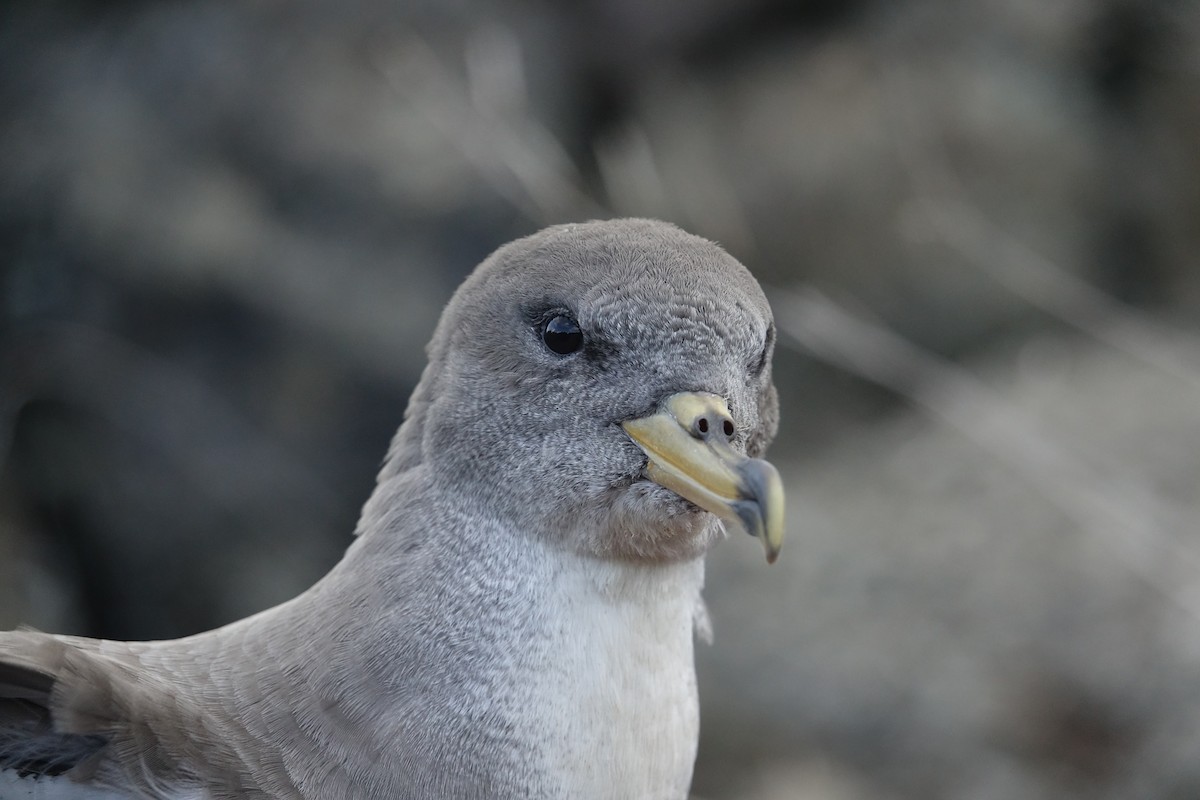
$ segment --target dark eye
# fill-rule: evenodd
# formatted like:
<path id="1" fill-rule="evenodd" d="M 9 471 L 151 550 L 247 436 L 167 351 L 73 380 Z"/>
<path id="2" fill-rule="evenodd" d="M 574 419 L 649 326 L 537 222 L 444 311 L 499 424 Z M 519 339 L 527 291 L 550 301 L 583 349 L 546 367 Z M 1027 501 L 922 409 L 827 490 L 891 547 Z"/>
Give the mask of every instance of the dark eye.
<path id="1" fill-rule="evenodd" d="M 575 320 L 568 316 L 560 314 L 547 321 L 542 331 L 542 338 L 548 348 L 557 354 L 566 355 L 579 350 L 582 345 L 583 337 L 581 330 Z"/>

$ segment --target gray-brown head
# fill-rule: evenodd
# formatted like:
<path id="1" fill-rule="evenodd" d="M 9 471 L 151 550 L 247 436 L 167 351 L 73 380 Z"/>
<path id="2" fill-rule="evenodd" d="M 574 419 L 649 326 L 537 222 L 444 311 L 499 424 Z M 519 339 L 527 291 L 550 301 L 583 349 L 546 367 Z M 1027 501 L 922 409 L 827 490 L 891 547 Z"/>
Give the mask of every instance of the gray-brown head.
<path id="1" fill-rule="evenodd" d="M 764 537 L 772 559 L 782 532 L 782 496 L 774 470 L 758 459 L 776 432 L 778 412 L 770 365 L 775 339 L 771 312 L 762 291 L 747 269 L 716 245 L 660 221 L 629 219 L 556 226 L 500 248 L 473 272 L 447 306 L 428 349 L 430 360 L 380 479 L 423 464 L 435 483 L 457 494 L 456 501 L 583 552 L 601 557 L 648 561 L 676 560 L 700 555 L 720 533 L 718 520 L 699 505 Z"/>

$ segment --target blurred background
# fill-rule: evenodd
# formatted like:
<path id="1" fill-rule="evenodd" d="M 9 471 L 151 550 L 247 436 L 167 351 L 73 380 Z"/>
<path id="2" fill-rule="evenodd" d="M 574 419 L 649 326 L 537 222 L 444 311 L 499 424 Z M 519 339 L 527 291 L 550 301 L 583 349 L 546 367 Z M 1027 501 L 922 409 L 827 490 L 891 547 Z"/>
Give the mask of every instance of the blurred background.
<path id="1" fill-rule="evenodd" d="M 44 0 L 4 4 L 0 25 L 0 623 L 114 638 L 174 637 L 218 625 L 293 596 L 326 571 L 342 552 L 418 373 L 436 317 L 458 282 L 494 247 L 550 223 L 616 215 L 660 216 L 722 243 L 767 285 L 782 335 L 774 367 L 785 407 L 774 455 L 789 484 L 790 541 L 779 563 L 767 569 L 755 544 L 734 538 L 710 557 L 708 596 L 716 643 L 698 649 L 704 732 L 693 791 L 704 799 L 1200 798 L 1200 4 L 1179 0 L 849 0 L 680 0 L 230 1 Z"/>

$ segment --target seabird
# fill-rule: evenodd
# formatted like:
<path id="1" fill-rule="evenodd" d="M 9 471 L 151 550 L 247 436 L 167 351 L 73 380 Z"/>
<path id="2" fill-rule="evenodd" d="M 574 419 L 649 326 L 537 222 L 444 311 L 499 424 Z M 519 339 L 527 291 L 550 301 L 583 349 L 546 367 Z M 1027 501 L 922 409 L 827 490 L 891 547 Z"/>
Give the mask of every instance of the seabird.
<path id="1" fill-rule="evenodd" d="M 764 294 L 746 268 L 716 245 L 660 221 L 614 220 L 552 227 L 498 249 L 475 270 L 451 299 L 428 347 L 428 361 L 344 558 L 318 584 L 289 602 L 210 632 L 170 641 L 123 642 L 23 631 L 0 633 L 0 798 L 387 798 L 682 798 L 687 795 L 697 748 L 699 714 L 693 659 L 693 632 L 704 627 L 703 556 L 728 528 L 756 535 L 773 561 L 783 540 L 783 495 L 777 471 L 760 458 L 776 431 L 779 407 L 770 372 L 775 328 Z"/>

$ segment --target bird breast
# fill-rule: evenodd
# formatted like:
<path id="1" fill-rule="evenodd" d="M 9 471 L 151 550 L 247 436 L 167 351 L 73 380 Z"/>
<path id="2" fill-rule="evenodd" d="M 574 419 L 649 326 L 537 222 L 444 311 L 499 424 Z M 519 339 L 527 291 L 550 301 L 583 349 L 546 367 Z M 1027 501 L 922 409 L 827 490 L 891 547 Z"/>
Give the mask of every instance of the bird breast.
<path id="1" fill-rule="evenodd" d="M 565 776 L 562 796 L 595 798 L 686 797 L 698 740 L 699 714 L 693 656 L 693 633 L 703 575 L 701 562 L 649 567 L 595 562 L 586 569 L 560 573 L 552 591 L 561 605 L 556 629 L 546 643 L 548 669 L 535 682 L 529 708 L 539 710 L 530 722 L 539 728 L 542 741 L 552 743 L 545 752 L 547 773 Z"/>

